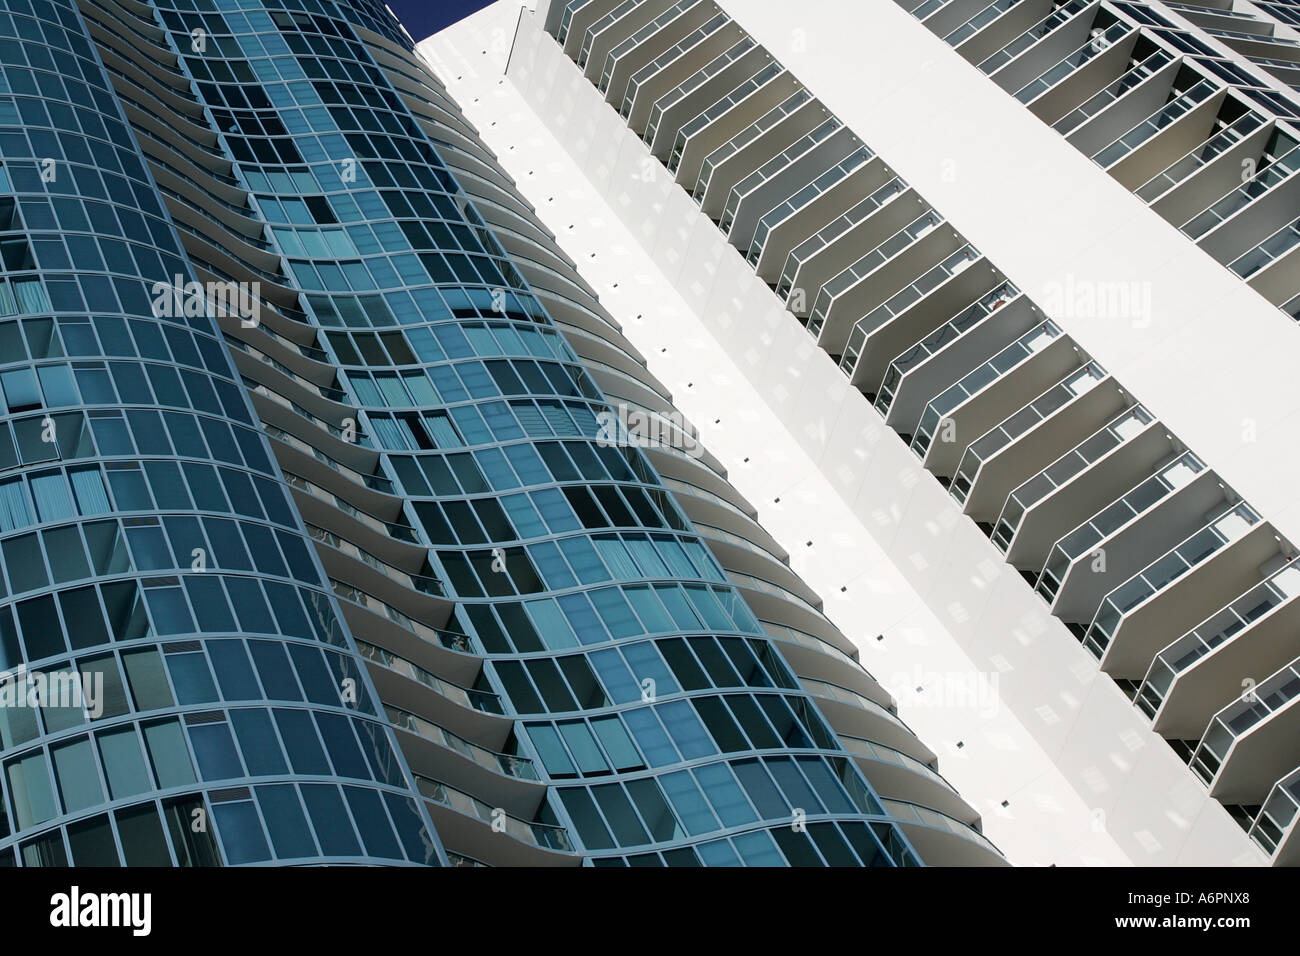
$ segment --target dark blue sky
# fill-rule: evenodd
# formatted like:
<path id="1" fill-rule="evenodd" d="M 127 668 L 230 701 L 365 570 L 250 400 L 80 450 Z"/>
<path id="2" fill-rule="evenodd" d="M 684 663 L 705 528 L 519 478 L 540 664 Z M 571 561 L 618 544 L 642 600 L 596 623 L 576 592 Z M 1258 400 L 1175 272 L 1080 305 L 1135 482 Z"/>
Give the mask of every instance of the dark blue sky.
<path id="1" fill-rule="evenodd" d="M 491 0 L 387 0 L 388 4 L 417 43 L 430 35 L 490 4 Z"/>

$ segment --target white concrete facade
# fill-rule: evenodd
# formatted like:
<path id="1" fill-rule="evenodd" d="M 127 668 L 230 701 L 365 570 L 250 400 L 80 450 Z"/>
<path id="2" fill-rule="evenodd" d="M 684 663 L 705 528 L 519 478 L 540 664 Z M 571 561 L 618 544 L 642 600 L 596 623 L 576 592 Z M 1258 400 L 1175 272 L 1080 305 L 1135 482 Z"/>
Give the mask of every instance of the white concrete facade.
<path id="1" fill-rule="evenodd" d="M 541 27 L 543 14 L 504 0 L 422 45 L 421 50 L 657 375 L 666 382 L 807 581 L 827 599 L 827 614 L 862 647 L 862 661 L 899 699 L 900 713 L 941 755 L 944 773 L 984 815 L 985 831 L 1015 863 L 1258 864 L 1265 857 L 1042 602 L 815 343 Z M 1284 316 L 1150 211 L 892 3 L 874 0 L 851 8 L 823 0 L 801 4 L 796 25 L 785 4 L 728 0 L 724 8 L 1024 290 L 1034 296 L 1075 283 L 1140 282 L 1150 287 L 1151 311 L 1141 321 L 1053 315 L 1067 332 L 1282 532 L 1300 519 L 1286 493 L 1291 448 L 1281 439 L 1298 410 L 1282 373 L 1300 341 Z M 959 699 L 966 682 L 996 691 L 996 701 Z"/>

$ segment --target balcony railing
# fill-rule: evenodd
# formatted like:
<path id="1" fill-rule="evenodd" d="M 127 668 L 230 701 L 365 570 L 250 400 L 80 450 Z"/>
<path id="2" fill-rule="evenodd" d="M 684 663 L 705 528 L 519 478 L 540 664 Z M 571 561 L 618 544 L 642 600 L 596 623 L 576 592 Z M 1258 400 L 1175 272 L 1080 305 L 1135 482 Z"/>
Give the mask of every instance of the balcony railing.
<path id="1" fill-rule="evenodd" d="M 864 146 L 815 178 L 813 182 L 802 188 L 789 198 L 762 216 L 759 221 L 747 257 L 752 266 L 758 263 L 771 228 L 809 204 L 832 187 L 845 179 L 853 172 L 871 160 L 874 154 L 868 147 Z"/>
<path id="2" fill-rule="evenodd" d="M 690 32 L 687 36 L 635 72 L 630 79 L 620 109 L 620 115 L 625 119 L 630 116 L 633 103 L 641 85 L 682 55 L 688 50 L 727 25 L 731 20 L 724 14 L 718 13 L 703 25 Z"/>
<path id="3" fill-rule="evenodd" d="M 415 664 L 385 649 L 358 639 L 356 644 L 362 656 L 386 668 L 424 685 L 444 697 L 470 709 L 489 714 L 503 715 L 505 710 L 498 696 L 490 692 L 465 688 L 440 678 Z"/>
<path id="4" fill-rule="evenodd" d="M 1029 104 L 1040 95 L 1053 87 L 1134 31 L 1134 27 L 1118 21 L 1093 37 L 1038 77 L 1026 84 L 1013 94 L 1023 104 Z"/>
<path id="5" fill-rule="evenodd" d="M 1248 181 L 1236 186 L 1202 212 L 1181 226 L 1181 231 L 1193 239 L 1197 240 L 1256 200 L 1292 177 L 1300 168 L 1300 147 L 1293 146 L 1265 168 L 1258 170 Z"/>
<path id="6" fill-rule="evenodd" d="M 1062 333 L 1054 322 L 1048 320 L 1031 329 L 992 358 L 969 373 L 930 402 L 923 413 L 911 443 L 911 449 L 920 458 L 924 458 L 945 417 L 969 398 L 1045 348 Z"/>
<path id="7" fill-rule="evenodd" d="M 924 213 L 880 243 L 869 252 L 824 284 L 818 294 L 808 321 L 807 330 L 815 338 L 820 335 L 835 299 L 873 271 L 935 229 L 945 220 L 937 213 L 931 210 Z"/>
<path id="8" fill-rule="evenodd" d="M 995 0 L 943 37 L 945 43 L 953 47 L 957 46 L 974 35 L 1017 4 L 1021 0 Z"/>
<path id="9" fill-rule="evenodd" d="M 1163 466 L 1154 474 L 1146 478 L 1094 516 L 1069 532 L 1056 542 L 1050 552 L 1035 586 L 1036 590 L 1050 601 L 1055 598 L 1070 568 L 1077 560 L 1093 551 L 1100 542 L 1153 508 L 1183 487 L 1205 469 L 1203 463 L 1190 452 L 1184 452 Z"/>
<path id="10" fill-rule="evenodd" d="M 999 50 L 982 61 L 976 67 L 988 76 L 1044 38 L 1058 27 L 1091 5 L 1090 0 L 1067 0 L 1069 1 L 1013 39 Z"/>
<path id="11" fill-rule="evenodd" d="M 1167 65 L 1173 62 L 1175 58 L 1173 54 L 1163 49 L 1157 49 L 1140 62 L 1133 64 L 1124 74 L 1054 123 L 1052 127 L 1063 136 L 1067 136 Z"/>
<path id="12" fill-rule="evenodd" d="M 840 129 L 843 125 L 837 118 L 831 117 L 797 140 L 779 154 L 766 162 L 735 185 L 730 193 L 718 225 L 724 235 L 729 235 L 739 204 L 752 192 L 792 164 L 794 160 L 815 147 Z"/>
<path id="13" fill-rule="evenodd" d="M 777 106 L 769 110 L 739 133 L 711 152 L 703 161 L 700 174 L 692 193 L 693 198 L 698 202 L 702 202 L 715 169 L 749 143 L 771 128 L 799 107 L 811 100 L 811 93 L 802 88 L 789 96 Z"/>
<path id="14" fill-rule="evenodd" d="M 908 372 L 944 348 L 955 339 L 1019 295 L 1019 291 L 1009 283 L 1002 283 L 997 289 L 981 297 L 927 336 L 919 343 L 901 354 L 890 363 L 876 398 L 875 407 L 883 415 L 887 415 L 901 380 Z"/>
<path id="15" fill-rule="evenodd" d="M 585 68 L 596 37 L 605 29 L 637 7 L 639 0 L 626 0 L 609 12 L 596 20 L 587 28 L 576 63 L 580 69 Z"/>
<path id="16" fill-rule="evenodd" d="M 1300 593 L 1300 567 L 1293 562 L 1283 566 L 1192 630 L 1161 650 L 1152 663 L 1135 698 L 1137 704 L 1149 716 L 1154 717 L 1178 676 L 1215 649 L 1233 638 L 1263 616 Z"/>
<path id="17" fill-rule="evenodd" d="M 1300 810 L 1300 767 L 1275 783 L 1248 831 L 1248 835 L 1270 854 L 1275 854 L 1282 841 L 1292 830 Z"/>
<path id="18" fill-rule="evenodd" d="M 529 822 L 506 813 L 473 796 L 420 774 L 414 774 L 417 789 L 429 801 L 475 818 L 489 825 L 501 825 L 507 834 L 525 843 L 545 849 L 563 852 L 573 852 L 573 846 L 566 830 L 562 827 L 535 822 Z"/>
<path id="19" fill-rule="evenodd" d="M 1158 133 L 1191 111 L 1194 107 L 1220 91 L 1221 87 L 1207 79 L 1202 79 L 1184 92 L 1174 91 L 1170 99 L 1164 106 L 1092 157 L 1099 166 L 1107 169 L 1151 139 Z"/>
<path id="20" fill-rule="evenodd" d="M 1084 646 L 1100 658 L 1125 615 L 1230 544 L 1261 520 L 1254 510 L 1243 503 L 1230 508 L 1175 548 L 1107 595 L 1085 635 Z"/>
<path id="21" fill-rule="evenodd" d="M 455 752 L 492 771 L 525 780 L 536 782 L 539 778 L 531 760 L 524 756 L 494 752 L 467 740 L 430 721 L 402 709 L 387 704 L 383 707 L 388 720 L 395 726 Z"/>
<path id="22" fill-rule="evenodd" d="M 1213 780 L 1236 740 L 1250 732 L 1270 716 L 1278 712 L 1300 694 L 1300 659 L 1297 659 L 1247 691 L 1239 698 L 1216 714 L 1193 753 L 1190 767 L 1207 783 Z"/>
<path id="23" fill-rule="evenodd" d="M 855 323 L 847 342 L 840 364 L 841 371 L 850 376 L 854 373 L 861 352 L 869 336 L 896 318 L 941 285 L 973 265 L 980 255 L 974 247 L 967 243 L 892 296 L 887 300 Z"/>
<path id="24" fill-rule="evenodd" d="M 1105 371 L 1094 362 L 1089 362 L 1081 369 L 1075 370 L 1011 416 L 972 443 L 965 452 L 949 489 L 954 498 L 961 503 L 965 502 L 982 464 L 1011 444 L 1065 405 L 1088 391 L 1107 376 Z"/>
<path id="25" fill-rule="evenodd" d="M 642 138 L 647 145 L 652 144 L 666 111 L 694 90 L 696 90 L 748 52 L 756 47 L 756 42 L 746 35 L 723 53 L 698 70 L 693 72 L 688 78 L 659 98 L 652 107 L 648 123 Z"/>
<path id="26" fill-rule="evenodd" d="M 676 173 L 688 139 L 742 101 L 772 79 L 781 74 L 783 70 L 779 63 L 774 61 L 766 64 L 728 94 L 717 101 L 682 126 L 674 140 L 674 145 L 668 161 L 668 169 L 670 173 Z"/>
<path id="27" fill-rule="evenodd" d="M 1062 456 L 1037 475 L 1025 482 L 1010 494 L 991 535 L 993 542 L 1004 551 L 1008 548 L 1026 512 L 1033 506 L 1141 431 L 1155 418 L 1141 406 L 1135 406 L 1123 412 L 1096 433 Z"/>
<path id="28" fill-rule="evenodd" d="M 1242 278 L 1249 278 L 1289 252 L 1300 244 L 1300 217 L 1279 229 L 1258 245 L 1240 256 L 1229 264 L 1229 268 Z"/>
<path id="29" fill-rule="evenodd" d="M 1137 195 L 1145 201 L 1151 203 L 1185 180 L 1243 138 L 1263 126 L 1265 120 L 1257 113 L 1247 112 L 1233 121 L 1186 155 L 1155 176 L 1137 190 Z"/>
<path id="30" fill-rule="evenodd" d="M 794 248 L 787 257 L 777 288 L 777 294 L 788 301 L 797 271 L 802 264 L 834 242 L 877 210 L 899 196 L 908 186 L 896 175 L 864 199 L 855 204 L 852 208 Z"/>

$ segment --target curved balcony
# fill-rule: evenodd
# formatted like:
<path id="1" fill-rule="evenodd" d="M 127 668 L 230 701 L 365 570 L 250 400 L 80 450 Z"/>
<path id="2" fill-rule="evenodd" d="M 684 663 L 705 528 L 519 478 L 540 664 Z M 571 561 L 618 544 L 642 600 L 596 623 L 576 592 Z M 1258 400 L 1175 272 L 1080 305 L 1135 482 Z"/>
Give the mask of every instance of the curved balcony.
<path id="1" fill-rule="evenodd" d="M 544 306 L 556 324 L 563 329 L 578 327 L 604 341 L 614 341 L 608 337 L 612 334 L 617 337 L 618 347 L 644 363 L 640 354 L 622 334 L 621 326 L 601 310 L 578 302 L 546 289 L 535 289 L 534 293 Z"/>
<path id="2" fill-rule="evenodd" d="M 211 153 L 205 153 L 203 160 L 196 159 L 187 151 L 180 149 L 149 130 L 136 125 L 133 130 L 148 161 L 159 162 L 182 173 L 190 181 L 201 184 L 200 188 L 215 195 L 224 195 L 232 202 L 248 195 L 241 183 L 231 173 L 233 166 L 231 161 Z M 225 171 L 218 171 L 217 165 L 222 166 Z"/>
<path id="3" fill-rule="evenodd" d="M 426 799 L 426 806 L 445 844 L 456 852 L 498 866 L 581 866 L 582 858 L 576 854 L 567 832 L 561 827 L 529 822 L 503 812 L 481 800 L 438 781 L 416 774 L 416 787 Z"/>
<path id="4" fill-rule="evenodd" d="M 486 221 L 497 233 L 499 237 L 504 234 L 512 235 L 518 241 L 547 252 L 573 267 L 573 265 L 557 244 L 553 235 L 541 222 L 531 217 L 526 217 L 507 207 L 493 201 L 490 197 L 478 196 L 476 200 L 476 206 Z"/>
<path id="5" fill-rule="evenodd" d="M 483 152 L 485 158 L 489 155 L 485 147 L 478 143 L 476 130 L 460 113 L 453 111 L 452 105 L 441 91 L 429 86 L 422 77 L 406 72 L 410 64 L 400 61 L 384 50 L 372 51 L 410 109 L 431 121 L 442 138 L 450 136 Z"/>
<path id="6" fill-rule="evenodd" d="M 221 154 L 216 134 L 204 129 L 211 138 L 207 141 L 192 137 L 179 129 L 175 129 L 140 107 L 127 97 L 118 97 L 135 133 L 145 135 L 159 143 L 170 153 L 180 152 L 196 164 L 208 166 L 213 177 L 227 176 L 227 185 L 238 186 L 238 182 L 231 176 L 232 162 Z"/>
<path id="7" fill-rule="evenodd" d="M 756 575 L 788 592 L 796 595 L 811 607 L 813 601 L 820 601 L 819 596 L 784 560 L 741 535 L 706 525 L 695 523 L 695 530 L 699 533 L 724 569 L 730 572 Z"/>
<path id="8" fill-rule="evenodd" d="M 395 504 L 399 507 L 402 499 L 394 494 L 391 481 L 381 475 L 362 473 L 336 460 L 311 443 L 301 439 L 277 426 L 264 421 L 264 430 L 273 440 L 273 447 L 282 465 L 314 480 L 328 482 L 331 478 L 303 458 L 308 458 L 355 485 L 356 503 L 374 510 Z"/>
<path id="9" fill-rule="evenodd" d="M 167 203 L 170 212 L 185 219 L 187 223 L 216 236 L 229 237 L 225 245 L 243 246 L 271 255 L 275 254 L 269 241 L 264 238 L 260 224 L 237 209 L 232 217 L 228 204 L 223 203 L 213 208 L 209 194 L 191 188 L 197 198 L 159 183 L 159 190 Z"/>
<path id="10" fill-rule="evenodd" d="M 713 521 L 713 526 L 729 525 L 729 531 L 749 525 L 757 524 L 757 512 L 740 495 L 731 484 L 726 486 L 735 498 L 744 504 L 739 504 L 713 491 L 687 481 L 666 476 L 661 476 L 662 484 L 673 494 L 675 499 L 680 495 L 706 503 L 717 513 Z M 687 502 L 679 502 L 683 508 L 689 512 Z"/>
<path id="11" fill-rule="evenodd" d="M 258 358 L 299 384 L 306 386 L 334 405 L 350 406 L 349 396 L 338 384 L 338 369 L 325 351 L 317 347 L 301 344 L 278 332 L 261 319 L 272 312 L 259 302 L 259 314 L 255 323 L 247 324 L 244 318 L 227 310 L 217 316 L 223 338 L 234 347 Z M 349 414 L 341 417 L 356 418 L 349 408 Z"/>
<path id="12" fill-rule="evenodd" d="M 128 5 L 111 0 L 91 0 L 87 5 L 86 14 L 103 23 L 104 18 L 108 18 L 143 41 L 150 47 L 157 47 L 162 55 L 168 57 L 171 62 L 167 65 L 175 65 L 177 57 L 166 46 L 166 32 L 152 17 L 130 9 Z M 112 26 L 106 22 L 104 26 Z"/>
<path id="13" fill-rule="evenodd" d="M 844 639 L 842 634 L 820 611 L 813 608 L 796 595 L 761 579 L 729 571 L 728 581 L 741 592 L 745 602 L 759 619 L 790 627 L 831 643 Z"/>
<path id="14" fill-rule="evenodd" d="M 363 536 L 368 536 L 367 545 L 370 549 L 390 555 L 396 560 L 417 550 L 421 554 L 427 553 L 419 533 L 411 526 L 388 521 L 362 511 L 344 499 L 295 473 L 284 470 L 285 480 L 295 492 L 294 496 L 305 519 L 329 524 L 331 516 L 340 513 L 348 517 Z"/>
<path id="15" fill-rule="evenodd" d="M 236 350 L 231 354 L 242 376 L 259 377 L 274 372 L 291 392 L 296 393 L 300 404 L 312 410 L 316 416 L 328 420 L 355 417 L 355 409 L 348 403 L 349 395 L 343 389 L 318 384 L 302 376 L 261 350 L 248 343 L 223 333 L 223 339 Z M 288 398 L 285 389 L 274 389 Z"/>
<path id="16" fill-rule="evenodd" d="M 823 681 L 817 681 L 800 677 L 800 685 L 818 701 L 818 707 L 837 733 L 875 742 L 903 753 L 927 765 L 936 761 L 936 755 L 917 738 L 912 730 L 895 714 L 873 701 L 845 688 Z"/>
<path id="17" fill-rule="evenodd" d="M 480 199 L 478 207 L 485 220 L 493 229 L 506 251 L 518 260 L 537 261 L 558 272 L 576 269 L 576 265 L 563 250 L 535 219 L 526 219 L 493 203 Z M 519 228 L 521 224 L 527 227 L 524 231 Z M 595 296 L 594 292 L 588 288 L 589 294 Z"/>
<path id="18" fill-rule="evenodd" d="M 356 638 L 360 655 L 366 659 L 369 673 L 382 700 L 387 704 L 415 711 L 460 736 L 494 748 L 500 748 L 508 738 L 514 725 L 512 717 L 502 714 L 505 705 L 495 694 L 466 687 L 452 682 L 373 642 L 379 640 L 389 643 L 387 629 L 372 628 L 365 636 L 371 640 Z M 444 650 L 426 644 L 419 652 L 428 660 Z M 352 614 L 348 622 L 367 623 L 363 616 Z M 351 609 L 347 599 L 342 600 L 345 613 Z M 451 652 L 441 653 L 440 659 L 446 659 Z"/>
<path id="19" fill-rule="evenodd" d="M 858 649 L 843 634 L 837 634 L 837 641 L 828 641 L 784 624 L 761 620 L 760 624 L 769 637 L 779 642 L 779 650 L 790 666 L 799 676 L 829 680 L 833 683 L 842 683 L 849 678 L 862 685 L 862 689 L 851 687 L 890 710 L 894 709 L 893 697 L 880 686 L 873 676 L 857 659 Z"/>
<path id="20" fill-rule="evenodd" d="M 723 466 L 705 456 L 690 455 L 681 450 L 665 446 L 647 446 L 642 449 L 661 478 L 673 478 L 706 491 L 718 497 L 723 497 L 731 486 L 726 477 L 727 473 Z"/>
<path id="21" fill-rule="evenodd" d="M 948 815 L 969 826 L 974 826 L 980 823 L 980 815 L 960 797 L 950 783 L 932 767 L 900 751 L 864 739 L 840 734 L 841 741 L 878 794 L 884 799 L 895 799 L 926 807 Z"/>
<path id="22" fill-rule="evenodd" d="M 160 114 L 175 118 L 177 122 L 197 132 L 208 130 L 206 126 L 195 122 L 194 117 L 203 118 L 202 108 L 194 98 L 188 88 L 173 87 L 159 82 L 153 75 L 141 69 L 139 61 L 120 56 L 105 47 L 101 47 L 105 70 L 110 74 L 115 91 L 144 109 L 151 109 L 149 101 L 156 104 Z M 128 89 L 121 88 L 124 83 Z"/>
<path id="23" fill-rule="evenodd" d="M 243 203 L 232 201 L 207 188 L 161 157 L 147 156 L 146 160 L 151 174 L 161 190 L 175 197 L 183 197 L 203 211 L 221 220 L 224 225 L 251 236 L 262 236 L 265 227 L 249 204 L 245 193 Z"/>
<path id="24" fill-rule="evenodd" d="M 982 833 L 970 826 L 941 812 L 901 801 L 885 799 L 883 803 L 923 859 L 945 866 L 1010 866 L 1008 862 L 997 849 Z"/>
<path id="25" fill-rule="evenodd" d="M 379 459 L 369 435 L 345 433 L 342 428 L 316 416 L 306 409 L 262 383 L 246 384 L 254 399 L 254 405 L 264 421 L 271 419 L 270 424 L 287 423 L 296 428 L 309 428 L 313 441 L 319 439 L 338 454 L 345 455 L 356 463 L 358 470 L 362 468 L 373 469 Z"/>
<path id="26" fill-rule="evenodd" d="M 638 378 L 619 371 L 597 361 L 588 359 L 583 364 L 587 372 L 600 390 L 612 403 L 644 408 L 661 416 L 671 415 L 675 409 L 671 402 L 664 399 L 650 384 Z"/>
<path id="27" fill-rule="evenodd" d="M 108 0 L 114 7 L 130 17 L 143 29 L 147 31 L 151 29 L 160 29 L 153 18 L 154 10 L 145 3 L 138 0 Z"/>
<path id="28" fill-rule="evenodd" d="M 455 603 L 440 594 L 442 586 L 436 579 L 406 572 L 385 563 L 343 538 L 319 526 L 307 524 L 330 580 L 368 595 L 387 606 L 412 618 L 436 622 L 435 627 L 443 627 L 449 620 Z"/>
<path id="29" fill-rule="evenodd" d="M 383 561 L 354 543 L 332 531 L 304 521 L 307 532 L 313 539 L 387 577 L 401 587 L 398 593 L 405 597 L 405 591 L 442 599 L 446 596 L 441 582 L 435 578 L 403 570 Z"/>
<path id="30" fill-rule="evenodd" d="M 759 620 L 768 636 L 784 645 L 781 652 L 785 658 L 790 659 L 790 653 L 799 654 L 794 648 L 802 648 L 816 654 L 816 658 L 829 657 L 838 671 L 842 667 L 865 674 L 878 689 L 884 706 L 893 707 L 893 698 L 875 683 L 875 679 L 858 658 L 858 647 L 841 635 L 844 645 L 829 643 L 804 631 L 768 620 Z M 801 666 L 806 666 L 810 658 L 801 658 Z"/>
<path id="31" fill-rule="evenodd" d="M 485 156 L 471 146 L 470 141 L 438 126 L 435 122 L 422 115 L 418 118 L 438 149 L 446 164 L 459 181 L 474 181 L 483 194 L 488 195 L 485 186 L 490 185 L 496 193 L 508 195 L 515 185 L 499 168 L 494 168 Z M 476 199 L 481 198 L 479 193 L 466 190 Z"/>
<path id="32" fill-rule="evenodd" d="M 652 410 L 661 415 L 672 415 L 676 409 L 663 387 L 646 369 L 642 368 L 636 373 L 631 373 L 606 364 L 598 360 L 589 358 L 582 364 L 607 397 Z"/>
<path id="33" fill-rule="evenodd" d="M 531 760 L 525 757 L 497 752 L 465 739 L 428 720 L 399 708 L 385 705 L 385 714 L 398 732 L 396 738 L 414 773 L 454 780 L 506 812 L 527 813 L 537 806 L 538 796 L 544 789 Z"/>
<path id="34" fill-rule="evenodd" d="M 189 199 L 164 193 L 164 199 L 175 223 L 183 231 L 190 232 L 218 248 L 241 268 L 261 280 L 274 282 L 289 288 L 291 282 L 280 272 L 281 260 L 269 241 L 261 237 L 250 237 L 230 229 Z"/>
<path id="35" fill-rule="evenodd" d="M 420 687 L 421 691 L 405 690 L 392 697 L 392 703 L 426 711 L 431 697 L 426 691 L 457 704 L 465 711 L 453 722 L 464 731 L 499 743 L 507 738 L 512 724 L 506 721 L 474 719 L 466 715 L 503 716 L 505 708 L 496 693 L 464 686 L 461 682 L 475 683 L 481 679 L 482 660 L 473 655 L 472 647 L 466 651 L 468 637 L 452 632 L 428 628 L 407 618 L 412 628 L 420 628 L 416 634 L 434 632 L 433 640 L 421 636 L 420 655 L 444 672 L 440 675 L 389 649 L 360 638 L 355 639 L 360 655 L 395 676 Z M 386 679 L 385 684 L 395 686 L 398 682 Z M 455 679 L 446 675 L 454 672 Z M 347 591 L 346 585 L 338 590 Z"/>
<path id="36" fill-rule="evenodd" d="M 813 605 L 800 596 L 773 582 L 755 575 L 734 571 L 728 571 L 728 576 L 736 586 L 751 592 L 758 592 L 785 600 L 809 611 L 824 619 L 821 607 Z M 757 610 L 752 601 L 748 603 Z"/>
<path id="37" fill-rule="evenodd" d="M 621 334 L 609 326 L 603 326 L 599 332 L 592 332 L 559 319 L 557 324 L 574 353 L 585 360 L 600 362 L 606 366 L 620 371 L 635 378 L 641 375 L 653 378 L 649 372 L 644 360 Z M 613 338 L 616 334 L 618 341 Z"/>
<path id="38" fill-rule="evenodd" d="M 232 270 L 244 276 L 233 281 L 241 282 L 258 281 L 262 287 L 260 291 L 262 298 L 269 300 L 284 312 L 286 307 L 296 307 L 299 294 L 292 287 L 289 279 L 280 274 L 272 274 L 245 260 L 222 246 L 206 233 L 174 218 L 173 222 L 177 229 L 187 254 L 199 260 L 200 264 L 227 276 L 232 276 Z M 277 258 L 274 265 L 280 265 Z"/>

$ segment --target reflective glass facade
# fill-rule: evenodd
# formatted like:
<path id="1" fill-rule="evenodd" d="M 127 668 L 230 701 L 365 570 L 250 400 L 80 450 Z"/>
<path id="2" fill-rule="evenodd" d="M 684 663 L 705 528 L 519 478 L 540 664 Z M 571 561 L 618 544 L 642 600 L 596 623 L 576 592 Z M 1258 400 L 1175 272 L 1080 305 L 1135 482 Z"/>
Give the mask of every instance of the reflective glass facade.
<path id="1" fill-rule="evenodd" d="M 204 313 L 167 316 L 154 284 L 194 276 L 80 13 L 69 3 L 20 1 L 2 13 L 3 112 L 5 293 L 0 294 L 0 378 L 6 414 L 0 439 L 0 550 L 5 570 L 0 647 L 12 697 L 0 711 L 4 751 L 4 863 L 29 865 L 200 864 L 309 859 L 427 863 L 441 856 L 386 721 L 213 319 Z M 40 685 L 21 676 L 21 669 L 51 677 L 68 673 L 90 677 L 80 708 L 46 682 L 48 701 L 22 691 Z"/>
<path id="2" fill-rule="evenodd" d="M 0 707 L 6 816 L 0 858 L 22 865 L 321 863 L 553 865 L 907 865 L 945 861 L 945 839 L 994 863 L 1001 859 L 856 656 L 707 455 L 608 438 L 610 406 L 622 403 L 669 423 L 673 408 L 379 4 L 234 0 L 4 0 L 0 5 L 0 256 L 0 384 L 7 407 L 0 425 L 0 651 L 5 669 L 102 676 L 101 706 Z M 900 767 L 942 797 L 913 801 L 873 785 L 870 766 Z M 914 831 L 937 840 L 936 860 L 918 852 Z"/>

